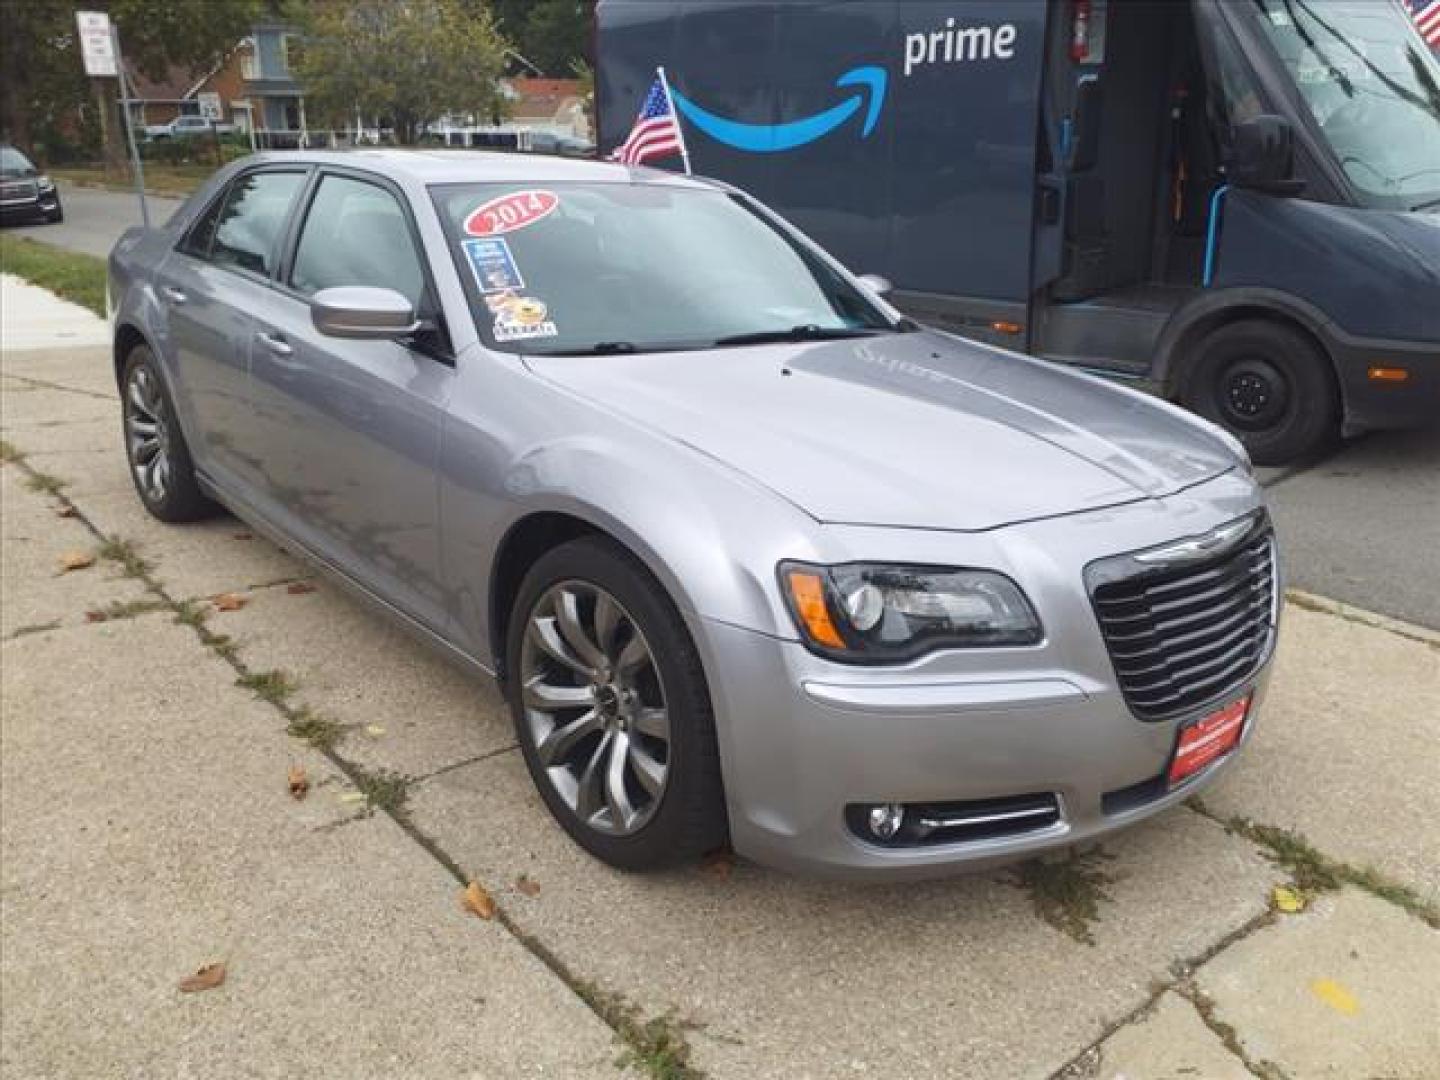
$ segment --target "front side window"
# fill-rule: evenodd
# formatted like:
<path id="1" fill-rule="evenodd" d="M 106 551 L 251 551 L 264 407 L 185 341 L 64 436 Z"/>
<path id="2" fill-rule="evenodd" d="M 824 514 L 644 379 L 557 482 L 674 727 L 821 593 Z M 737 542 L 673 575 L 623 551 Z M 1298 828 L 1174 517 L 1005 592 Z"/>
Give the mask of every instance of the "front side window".
<path id="1" fill-rule="evenodd" d="M 320 181 L 302 227 L 289 283 L 298 291 L 308 296 L 322 289 L 345 286 L 365 286 L 391 289 L 402 294 L 418 309 L 426 282 L 422 266 L 403 208 L 389 191 L 370 183 L 338 175 L 327 175 Z"/>
<path id="2" fill-rule="evenodd" d="M 0 174 L 7 175 L 26 175 L 37 171 L 35 167 L 23 153 L 12 147 L 6 146 L 0 148 Z"/>
<path id="3" fill-rule="evenodd" d="M 1351 182 L 1367 205 L 1400 210 L 1416 209 L 1440 202 L 1440 68 L 1398 6 L 1373 0 L 1252 0 L 1265 34 Z"/>
<path id="4" fill-rule="evenodd" d="M 209 257 L 216 263 L 235 267 L 268 277 L 273 271 L 279 255 L 278 238 L 284 227 L 292 205 L 305 180 L 304 172 L 257 172 L 243 176 L 232 184 L 219 216 Z"/>
<path id="5" fill-rule="evenodd" d="M 799 337 L 858 336 L 897 328 L 880 308 L 824 260 L 774 224 L 746 199 L 720 191 L 663 185 L 574 183 L 545 185 L 482 184 L 438 186 L 432 191 L 483 335 L 503 350 L 528 353 L 653 351 L 747 344 L 746 338 L 793 335 Z"/>

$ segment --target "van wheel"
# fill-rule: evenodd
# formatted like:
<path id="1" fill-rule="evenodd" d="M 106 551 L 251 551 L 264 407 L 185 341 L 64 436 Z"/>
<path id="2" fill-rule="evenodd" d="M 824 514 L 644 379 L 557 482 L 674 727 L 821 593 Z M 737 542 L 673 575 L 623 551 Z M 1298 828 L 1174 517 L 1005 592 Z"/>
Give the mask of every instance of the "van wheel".
<path id="1" fill-rule="evenodd" d="M 1319 452 L 1338 437 L 1339 395 L 1326 357 L 1299 332 L 1278 323 L 1248 319 L 1222 327 L 1200 342 L 1183 382 L 1180 397 L 1183 405 L 1232 432 L 1241 440 L 1256 465 L 1278 465 Z"/>
<path id="2" fill-rule="evenodd" d="M 551 813 L 575 841 L 597 858 L 622 870 L 648 870 L 693 857 L 725 843 L 727 828 L 712 708 L 699 656 L 680 615 L 658 581 L 625 550 L 607 539 L 586 537 L 559 546 L 539 558 L 522 583 L 508 625 L 506 690 L 520 745 L 532 778 Z"/>
<path id="3" fill-rule="evenodd" d="M 157 519 L 169 523 L 191 522 L 216 515 L 220 508 L 200 491 L 189 452 L 172 401 L 148 345 L 136 345 L 126 359 L 121 382 L 123 425 L 127 458 L 136 491 L 147 510 Z"/>

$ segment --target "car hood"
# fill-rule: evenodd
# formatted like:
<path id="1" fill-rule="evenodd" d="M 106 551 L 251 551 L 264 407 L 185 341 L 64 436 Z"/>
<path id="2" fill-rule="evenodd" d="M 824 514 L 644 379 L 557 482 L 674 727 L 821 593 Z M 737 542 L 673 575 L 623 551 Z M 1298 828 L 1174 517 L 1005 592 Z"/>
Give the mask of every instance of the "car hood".
<path id="1" fill-rule="evenodd" d="M 598 357 L 527 357 L 532 372 L 748 474 L 821 522 L 977 531 L 1008 524 L 1164 496 L 1238 466 L 1239 460 L 1220 438 L 1167 404 L 1023 357 L 931 331 L 827 342 Z"/>

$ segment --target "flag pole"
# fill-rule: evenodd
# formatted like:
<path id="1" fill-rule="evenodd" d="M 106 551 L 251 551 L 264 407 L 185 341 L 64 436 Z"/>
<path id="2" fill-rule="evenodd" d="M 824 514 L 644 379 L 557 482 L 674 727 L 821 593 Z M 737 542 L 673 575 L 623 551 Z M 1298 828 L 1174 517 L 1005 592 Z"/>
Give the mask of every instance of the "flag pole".
<path id="1" fill-rule="evenodd" d="M 667 78 L 664 65 L 656 67 L 657 73 L 662 85 L 679 140 L 681 154 L 686 175 L 693 175 L 690 160 L 683 130 Z"/>

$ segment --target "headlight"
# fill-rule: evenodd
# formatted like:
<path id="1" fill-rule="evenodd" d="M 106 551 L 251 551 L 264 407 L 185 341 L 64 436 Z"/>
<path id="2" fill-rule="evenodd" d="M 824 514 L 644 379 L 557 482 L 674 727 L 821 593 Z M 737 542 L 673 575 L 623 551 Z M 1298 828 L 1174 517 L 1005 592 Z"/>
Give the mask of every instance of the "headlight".
<path id="1" fill-rule="evenodd" d="M 780 585 L 803 640 L 811 650 L 830 658 L 855 663 L 901 662 L 938 649 L 1034 645 L 1043 637 L 1038 617 L 1017 585 L 1002 574 L 984 570 L 907 565 L 855 563 L 829 567 L 787 561 L 779 566 Z"/>
<path id="2" fill-rule="evenodd" d="M 36 182 L 39 191 L 48 191 L 53 190 L 55 186 L 53 180 L 47 175 L 38 175 Z"/>

